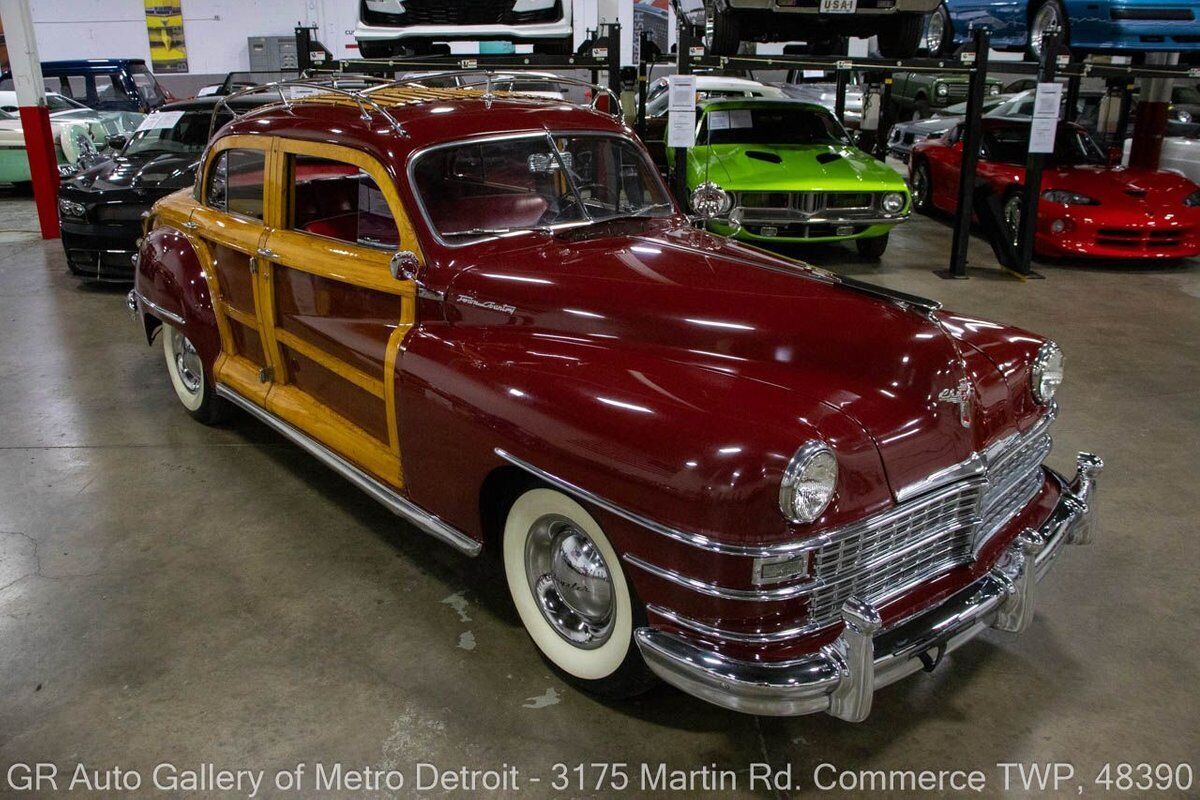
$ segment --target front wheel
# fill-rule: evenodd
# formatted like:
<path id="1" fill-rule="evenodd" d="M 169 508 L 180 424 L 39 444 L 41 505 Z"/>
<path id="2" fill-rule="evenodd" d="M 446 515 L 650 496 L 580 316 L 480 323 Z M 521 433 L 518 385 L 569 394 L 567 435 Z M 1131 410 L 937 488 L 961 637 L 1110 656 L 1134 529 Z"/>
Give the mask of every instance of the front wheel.
<path id="1" fill-rule="evenodd" d="M 856 247 L 861 257 L 870 260 L 876 260 L 880 259 L 886 250 L 890 234 L 886 233 L 880 236 L 868 238 L 860 238 L 856 240 Z"/>
<path id="2" fill-rule="evenodd" d="M 534 488 L 521 495 L 509 510 L 503 533 L 503 560 L 508 588 L 522 622 L 543 657 L 567 681 L 591 693 L 610 698 L 629 698 L 648 689 L 655 682 L 633 642 L 633 631 L 644 623 L 644 612 L 625 579 L 617 553 L 593 517 L 574 499 L 552 488 Z"/>
<path id="3" fill-rule="evenodd" d="M 944 4 L 940 4 L 930 15 L 927 20 L 924 35 L 923 46 L 931 57 L 939 57 L 949 54 L 953 46 L 953 35 L 952 24 L 947 10 Z"/>
<path id="4" fill-rule="evenodd" d="M 1030 22 L 1029 33 L 1028 55 L 1035 61 L 1040 60 L 1043 41 L 1043 37 L 1047 31 L 1053 27 L 1060 28 L 1060 42 L 1065 45 L 1069 42 L 1067 22 L 1067 18 L 1058 0 L 1044 0 L 1037 8 Z"/>
<path id="5" fill-rule="evenodd" d="M 919 14 L 901 14 L 889 25 L 877 34 L 877 42 L 880 55 L 885 58 L 907 58 L 916 54 L 922 43 L 926 27 L 925 15 Z"/>
<path id="6" fill-rule="evenodd" d="M 738 17 L 729 11 L 720 11 L 715 8 L 710 8 L 708 42 L 710 52 L 716 56 L 737 56 L 742 40 Z"/>
<path id="7" fill-rule="evenodd" d="M 173 388 L 180 402 L 192 417 L 205 424 L 215 424 L 225 417 L 227 406 L 225 401 L 216 395 L 212 383 L 208 378 L 201 357 L 193 344 L 182 331 L 164 323 L 160 333 L 163 343 L 165 360 Z"/>
<path id="8" fill-rule="evenodd" d="M 922 159 L 913 167 L 911 192 L 913 209 L 921 213 L 929 213 L 932 209 L 932 182 L 929 165 Z"/>

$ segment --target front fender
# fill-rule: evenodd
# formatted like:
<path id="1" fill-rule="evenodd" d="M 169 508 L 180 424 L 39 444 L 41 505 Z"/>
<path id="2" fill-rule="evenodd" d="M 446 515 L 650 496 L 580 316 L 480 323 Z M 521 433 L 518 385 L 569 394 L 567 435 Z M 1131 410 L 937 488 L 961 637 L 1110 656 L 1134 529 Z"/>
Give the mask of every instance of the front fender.
<path id="1" fill-rule="evenodd" d="M 492 469 L 505 463 L 494 452 L 497 447 L 632 512 L 669 526 L 731 544 L 762 544 L 797 538 L 883 508 L 891 499 L 877 449 L 857 424 L 826 404 L 815 402 L 747 367 L 731 368 L 664 348 L 637 347 L 519 328 L 494 328 L 435 325 L 416 331 L 406 344 L 398 386 L 401 442 L 407 488 L 416 502 L 464 530 L 480 534 L 480 517 L 474 493 Z M 813 437 L 826 441 L 838 457 L 841 474 L 837 496 L 821 520 L 808 527 L 789 524 L 778 510 L 779 479 L 796 448 Z"/>
<path id="2" fill-rule="evenodd" d="M 185 233 L 167 223 L 153 228 L 144 236 L 138 252 L 138 261 L 135 276 L 135 290 L 140 299 L 139 310 L 145 322 L 147 317 L 179 327 L 195 346 L 204 362 L 207 373 L 211 375 L 213 365 L 220 352 L 220 342 L 213 303 L 197 247 Z"/>

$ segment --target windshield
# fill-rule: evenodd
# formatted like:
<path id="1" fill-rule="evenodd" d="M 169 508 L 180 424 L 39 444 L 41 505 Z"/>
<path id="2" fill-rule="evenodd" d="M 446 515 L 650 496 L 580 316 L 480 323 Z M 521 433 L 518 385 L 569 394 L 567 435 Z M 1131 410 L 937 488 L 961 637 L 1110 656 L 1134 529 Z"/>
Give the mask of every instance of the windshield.
<path id="1" fill-rule="evenodd" d="M 717 145 L 732 144 L 790 145 L 837 145 L 850 144 L 849 137 L 831 113 L 824 109 L 804 106 L 743 109 L 710 109 L 704 114 L 698 136 L 698 143 Z"/>
<path id="2" fill-rule="evenodd" d="M 1046 157 L 1049 163 L 1063 165 L 1106 164 L 1107 160 L 1098 146 L 1086 132 L 1069 125 L 1060 125 L 1056 131 L 1054 153 Z M 1031 129 L 1027 126 L 1012 126 L 991 129 L 984 134 L 984 144 L 988 160 L 1014 164 L 1026 164 Z"/>
<path id="3" fill-rule="evenodd" d="M 197 111 L 177 111 L 155 112 L 147 117 L 132 136 L 122 152 L 124 156 L 149 153 L 200 154 L 207 143 L 212 115 L 209 110 Z M 222 114 L 217 121 L 217 129 L 231 118 L 229 114 Z"/>
<path id="4" fill-rule="evenodd" d="M 420 157 L 414 169 L 414 184 L 430 222 L 439 235 L 452 244 L 460 244 L 491 235 L 542 229 L 565 224 L 585 224 L 623 217 L 656 217 L 672 215 L 674 209 L 662 184 L 644 153 L 630 139 L 598 134 L 566 135 L 537 135 L 497 141 L 461 144 L 436 149 Z"/>
<path id="5" fill-rule="evenodd" d="M 132 68 L 132 78 L 139 96 L 148 106 L 153 107 L 164 102 L 165 97 L 157 80 L 144 65 L 139 65 Z"/>

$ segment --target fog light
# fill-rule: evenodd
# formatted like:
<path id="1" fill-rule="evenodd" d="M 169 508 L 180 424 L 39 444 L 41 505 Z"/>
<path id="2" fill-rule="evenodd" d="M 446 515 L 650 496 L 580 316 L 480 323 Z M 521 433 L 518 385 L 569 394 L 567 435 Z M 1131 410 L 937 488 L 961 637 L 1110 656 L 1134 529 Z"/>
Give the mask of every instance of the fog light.
<path id="1" fill-rule="evenodd" d="M 1062 233 L 1066 228 L 1066 224 L 1064 220 L 1058 219 L 1053 222 L 1051 226 L 1051 231 L 1054 233 Z"/>
<path id="2" fill-rule="evenodd" d="M 83 218 L 86 213 L 86 209 L 82 204 L 66 199 L 60 198 L 58 202 L 58 208 L 60 215 L 64 217 Z"/>

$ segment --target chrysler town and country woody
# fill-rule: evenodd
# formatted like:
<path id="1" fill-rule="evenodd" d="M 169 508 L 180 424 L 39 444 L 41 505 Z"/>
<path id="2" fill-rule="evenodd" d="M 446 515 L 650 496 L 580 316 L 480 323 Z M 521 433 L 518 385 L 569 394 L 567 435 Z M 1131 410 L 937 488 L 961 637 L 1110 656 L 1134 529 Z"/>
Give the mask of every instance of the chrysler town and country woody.
<path id="1" fill-rule="evenodd" d="M 866 717 L 876 688 L 926 666 L 988 628 L 1022 631 L 1036 608 L 1038 582 L 1067 545 L 1091 536 L 1097 457 L 1082 453 L 1072 479 L 1044 467 L 1063 359 L 1055 344 L 1032 333 L 944 311 L 935 303 L 829 274 L 691 227 L 628 126 L 599 111 L 536 97 L 392 84 L 357 92 L 330 91 L 249 112 L 219 130 L 205 154 L 195 189 L 161 199 L 148 219 L 130 300 L 150 339 L 160 338 L 171 386 L 184 408 L 206 423 L 237 407 L 277 430 L 422 531 L 470 556 L 493 552 L 533 644 L 561 675 L 583 689 L 614 698 L 653 687 L 655 676 L 719 705 L 754 713 L 785 715 L 825 711 L 848 721 Z"/>

